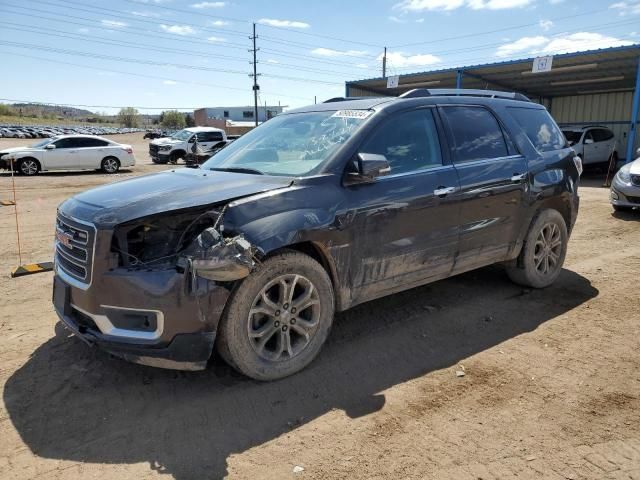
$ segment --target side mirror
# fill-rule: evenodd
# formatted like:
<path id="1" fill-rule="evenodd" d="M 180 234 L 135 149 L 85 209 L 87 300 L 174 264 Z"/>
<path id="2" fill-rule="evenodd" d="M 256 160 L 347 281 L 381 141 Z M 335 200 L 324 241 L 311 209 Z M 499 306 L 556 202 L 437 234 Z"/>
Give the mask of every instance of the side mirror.
<path id="1" fill-rule="evenodd" d="M 391 171 L 390 164 L 384 155 L 365 153 L 358 153 L 354 161 L 355 172 L 349 172 L 347 178 L 353 183 L 366 183 L 374 181 L 378 177 L 388 175 Z"/>
<path id="2" fill-rule="evenodd" d="M 48 150 L 51 150 L 56 148 L 57 147 L 53 144 L 47 144 L 44 148 Z"/>
<path id="3" fill-rule="evenodd" d="M 584 140 L 584 144 L 586 145 L 595 143 L 594 142 L 594 140 L 589 138 L 588 138 Z"/>

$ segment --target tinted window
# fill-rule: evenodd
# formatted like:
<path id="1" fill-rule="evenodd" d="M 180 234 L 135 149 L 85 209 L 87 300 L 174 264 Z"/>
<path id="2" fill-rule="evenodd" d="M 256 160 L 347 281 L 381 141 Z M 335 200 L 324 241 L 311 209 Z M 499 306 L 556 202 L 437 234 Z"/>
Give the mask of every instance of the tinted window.
<path id="1" fill-rule="evenodd" d="M 509 155 L 502 131 L 495 117 L 487 109 L 480 107 L 443 107 L 452 135 L 455 162 L 461 162 L 502 157 Z"/>
<path id="2" fill-rule="evenodd" d="M 609 140 L 614 137 L 614 133 L 609 130 L 605 129 L 595 129 L 591 131 L 594 139 L 594 141 L 598 142 L 605 141 Z"/>
<path id="3" fill-rule="evenodd" d="M 84 147 L 103 147 L 109 145 L 108 142 L 102 140 L 91 138 L 78 138 L 77 141 L 79 146 Z"/>
<path id="4" fill-rule="evenodd" d="M 428 109 L 421 109 L 396 115 L 377 128 L 361 147 L 359 152 L 385 155 L 391 166 L 391 174 L 403 173 L 441 165 L 442 163 L 440 145 L 432 112 Z"/>
<path id="5" fill-rule="evenodd" d="M 508 107 L 509 111 L 516 121 L 522 128 L 529 139 L 539 152 L 543 152 L 562 149 L 566 146 L 566 139 L 546 110 L 526 108 Z"/>
<path id="6" fill-rule="evenodd" d="M 81 139 L 77 138 L 64 138 L 55 142 L 55 144 L 56 148 L 60 149 L 61 148 L 77 148 L 81 146 Z"/>
<path id="7" fill-rule="evenodd" d="M 223 137 L 222 132 L 201 132 L 197 134 L 197 137 L 199 142 L 205 142 L 222 141 Z"/>

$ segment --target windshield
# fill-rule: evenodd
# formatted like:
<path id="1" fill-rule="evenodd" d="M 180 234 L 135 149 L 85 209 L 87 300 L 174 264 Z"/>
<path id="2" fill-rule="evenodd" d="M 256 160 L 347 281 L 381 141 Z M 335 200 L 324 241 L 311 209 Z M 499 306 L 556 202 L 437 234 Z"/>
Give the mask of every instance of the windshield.
<path id="1" fill-rule="evenodd" d="M 181 141 L 185 141 L 189 139 L 193 134 L 194 133 L 187 130 L 180 130 L 171 136 L 172 139 L 180 140 Z"/>
<path id="2" fill-rule="evenodd" d="M 31 145 L 30 144 L 30 148 L 37 148 L 42 147 L 50 143 L 57 138 L 47 138 L 45 139 L 44 139 Z"/>
<path id="3" fill-rule="evenodd" d="M 340 146 L 344 144 L 359 127 L 373 112 L 364 110 L 350 110 L 301 113 L 277 116 L 231 143 L 202 165 L 202 169 L 252 171 L 269 175 L 302 176 L 311 173 L 327 160 Z"/>
<path id="4" fill-rule="evenodd" d="M 578 143 L 582 135 L 582 131 L 571 131 L 565 130 L 567 131 L 563 131 L 563 133 L 569 143 L 569 145 L 572 145 Z"/>

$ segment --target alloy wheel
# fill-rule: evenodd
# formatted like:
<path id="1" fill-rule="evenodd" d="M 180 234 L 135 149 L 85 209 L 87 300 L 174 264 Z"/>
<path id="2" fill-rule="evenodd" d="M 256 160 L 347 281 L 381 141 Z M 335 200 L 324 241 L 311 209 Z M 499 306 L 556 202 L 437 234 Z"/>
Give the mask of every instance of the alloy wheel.
<path id="1" fill-rule="evenodd" d="M 26 175 L 33 175 L 37 173 L 38 171 L 38 167 L 37 163 L 33 160 L 27 159 L 28 160 L 23 160 L 20 165 L 21 172 Z"/>
<path id="2" fill-rule="evenodd" d="M 554 272 L 559 267 L 559 263 L 562 251 L 562 239 L 560 230 L 555 223 L 547 223 L 541 229 L 536 240 L 534 252 L 534 257 L 535 267 L 538 272 L 543 275 L 548 275 Z"/>
<path id="3" fill-rule="evenodd" d="M 255 351 L 262 359 L 273 362 L 283 361 L 293 358 L 305 349 L 317 331 L 320 321 L 320 300 L 318 292 L 311 281 L 302 275 L 292 274 L 286 274 L 276 278 L 263 287 L 254 300 L 248 318 L 248 336 Z"/>
<path id="4" fill-rule="evenodd" d="M 117 171 L 118 169 L 118 161 L 112 158 L 109 158 L 104 160 L 104 167 L 105 171 L 109 173 L 113 173 Z"/>

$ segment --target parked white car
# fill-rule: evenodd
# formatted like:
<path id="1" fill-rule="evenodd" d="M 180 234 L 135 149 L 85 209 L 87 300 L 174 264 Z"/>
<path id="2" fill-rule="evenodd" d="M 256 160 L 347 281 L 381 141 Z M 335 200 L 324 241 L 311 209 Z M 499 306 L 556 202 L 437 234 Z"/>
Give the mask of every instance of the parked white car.
<path id="1" fill-rule="evenodd" d="M 612 156 L 615 163 L 618 161 L 617 143 L 615 135 L 611 130 L 605 127 L 597 126 L 585 126 L 583 127 L 564 127 L 562 130 L 570 145 L 582 160 L 583 165 L 595 165 L 600 164 L 604 166 L 608 164 Z"/>
<path id="2" fill-rule="evenodd" d="M 636 153 L 637 157 L 635 161 L 625 164 L 616 174 L 611 185 L 610 194 L 610 201 L 615 211 L 629 211 L 635 208 L 640 208 L 640 147 Z"/>
<path id="3" fill-rule="evenodd" d="M 0 150 L 0 168 L 9 169 L 14 165 L 16 171 L 25 175 L 34 175 L 41 171 L 62 170 L 99 169 L 107 173 L 115 173 L 122 167 L 130 167 L 135 165 L 135 158 L 131 145 L 121 144 L 101 137 L 89 135 L 61 135 L 45 139 L 28 147 L 17 147 Z"/>
<path id="4" fill-rule="evenodd" d="M 213 150 L 219 143 L 228 141 L 224 130 L 211 127 L 192 127 L 178 131 L 170 137 L 159 138 L 151 141 L 149 145 L 149 155 L 154 163 L 166 164 L 170 162 L 175 164 L 181 158 L 185 158 L 186 154 L 190 152 L 193 145 L 196 139 L 200 148 L 205 151 Z"/>

